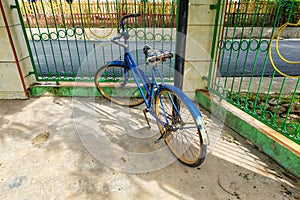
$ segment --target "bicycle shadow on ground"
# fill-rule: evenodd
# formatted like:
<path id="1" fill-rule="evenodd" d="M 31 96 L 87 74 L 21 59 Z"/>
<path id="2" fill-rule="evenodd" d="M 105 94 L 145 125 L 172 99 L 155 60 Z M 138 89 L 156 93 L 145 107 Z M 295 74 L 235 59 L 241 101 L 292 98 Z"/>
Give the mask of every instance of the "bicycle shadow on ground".
<path id="1" fill-rule="evenodd" d="M 125 158 L 123 153 L 118 153 L 119 159 L 114 159 L 113 152 L 110 158 L 114 160 L 113 165 L 109 166 L 119 171 L 132 170 L 136 170 L 133 181 L 145 186 L 148 185 L 142 182 L 155 182 L 157 187 L 161 190 L 161 194 L 173 196 L 171 198 L 186 198 L 199 199 L 199 196 L 202 191 L 210 192 L 212 198 L 220 198 L 220 194 L 229 198 L 233 196 L 245 198 L 254 194 L 263 193 L 264 195 L 269 192 L 264 188 L 264 184 L 269 184 L 276 188 L 280 185 L 282 191 L 276 194 L 281 196 L 289 191 L 285 185 L 292 185 L 290 181 L 281 173 L 282 169 L 278 168 L 268 157 L 262 154 L 252 146 L 246 143 L 244 139 L 239 136 L 227 127 L 223 128 L 223 124 L 206 111 L 201 109 L 206 121 L 210 139 L 214 145 L 209 148 L 209 153 L 204 164 L 196 168 L 190 168 L 183 165 L 175 159 L 160 169 L 152 168 L 152 171 L 147 168 L 151 164 L 145 164 L 148 158 L 138 159 L 129 166 L 125 164 L 131 158 Z M 143 152 L 144 149 L 148 154 L 150 150 L 155 150 L 155 145 L 152 141 L 159 135 L 158 131 L 148 130 L 141 108 L 127 108 L 122 111 L 123 107 L 115 105 L 105 101 L 101 103 L 96 101 L 97 106 L 95 107 L 98 117 L 96 117 L 101 127 L 100 130 L 104 131 L 106 136 L 111 134 L 111 141 L 120 146 L 127 151 Z M 157 165 L 156 159 L 163 163 L 164 160 L 157 157 L 151 157 L 151 161 L 154 166 Z M 137 190 L 142 190 L 145 196 L 149 195 L 149 197 L 155 195 L 142 187 Z M 143 134 L 150 137 L 143 138 L 147 143 L 142 143 L 139 137 Z M 196 191 L 188 189 L 193 185 L 197 185 L 198 189 Z M 123 184 L 128 184 L 128 179 L 125 180 Z M 203 192 L 202 198 L 208 197 Z M 156 125 L 153 119 L 150 123 Z M 154 138 L 152 137 L 151 132 L 154 132 Z M 270 191 L 269 195 L 274 195 Z M 174 156 L 170 153 L 169 156 Z M 297 196 L 297 193 L 292 193 Z"/>
<path id="2" fill-rule="evenodd" d="M 223 158 L 210 152 L 204 164 L 197 168 L 190 168 L 183 165 L 176 160 L 169 165 L 156 171 L 141 173 L 128 173 L 112 169 L 95 158 L 82 143 L 77 133 L 72 104 L 72 99 L 68 98 L 42 97 L 27 100 L 5 101 L 1 102 L 1 115 L 0 176 L 0 199 L 27 199 L 32 198 L 43 199 L 154 199 L 230 199 L 238 197 L 242 199 L 266 199 L 270 197 L 279 199 L 286 198 L 295 199 L 300 196 L 295 183 L 282 174 L 281 169 L 265 156 L 236 136 L 225 129 L 221 140 L 227 141 L 230 146 L 220 145 L 219 154 L 223 154 Z M 89 129 L 92 125 L 102 126 L 101 122 L 117 127 L 114 135 L 111 139 L 120 145 L 124 145 L 128 150 L 133 151 L 135 147 L 131 147 L 137 140 L 139 145 L 146 145 L 146 149 L 154 147 L 153 141 L 159 132 L 145 129 L 146 124 L 139 108 L 133 108 L 123 114 L 122 120 L 127 118 L 128 113 L 137 113 L 135 121 L 126 128 L 117 122 L 122 122 L 113 110 L 106 109 L 107 101 L 100 99 L 90 103 L 95 107 L 104 109 L 97 111 L 96 123 L 87 124 L 84 128 Z M 49 131 L 49 138 L 38 147 L 33 147 L 32 140 L 45 130 Z M 265 168 L 264 173 L 249 169 L 247 166 L 260 166 Z M 84 117 L 85 108 L 78 113 L 83 115 L 76 117 L 78 121 Z M 136 135 L 143 136 L 144 144 L 136 139 Z M 96 151 L 103 151 L 103 146 L 95 146 Z M 255 158 L 252 162 L 245 155 Z M 153 165 L 157 165 L 156 158 L 153 158 Z M 155 122 L 151 121 L 154 129 Z M 115 121 L 111 123 L 111 117 Z M 123 137 L 124 131 L 127 136 Z M 165 146 L 163 142 L 159 145 Z M 104 130 L 109 130 L 109 126 Z M 125 161 L 121 160 L 118 164 Z"/>

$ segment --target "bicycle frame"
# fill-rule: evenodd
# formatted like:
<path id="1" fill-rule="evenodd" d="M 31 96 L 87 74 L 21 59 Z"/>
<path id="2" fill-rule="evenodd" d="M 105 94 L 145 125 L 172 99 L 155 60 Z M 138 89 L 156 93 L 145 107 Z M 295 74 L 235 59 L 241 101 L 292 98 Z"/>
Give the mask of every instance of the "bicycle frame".
<path id="1" fill-rule="evenodd" d="M 132 75 L 137 86 L 143 98 L 144 102 L 145 105 L 148 111 L 156 118 L 154 112 L 152 112 L 152 110 L 153 100 L 155 92 L 155 88 L 159 87 L 156 76 L 158 74 L 161 84 L 165 84 L 161 73 L 159 69 L 158 68 L 153 66 L 151 72 L 152 70 L 151 82 L 149 78 L 149 77 L 145 74 L 143 70 L 139 69 L 134 60 L 132 57 L 131 53 L 129 52 L 128 48 L 124 48 L 124 61 L 114 61 L 109 64 L 116 64 L 120 65 L 120 64 L 124 65 L 124 75 L 127 76 L 128 72 L 129 69 L 132 73 Z M 146 91 L 142 89 L 141 85 L 143 86 Z M 127 80 L 126 81 L 125 79 L 124 84 L 126 84 Z"/>
<path id="2" fill-rule="evenodd" d="M 159 69 L 154 64 L 151 71 L 152 73 L 152 78 L 150 83 L 149 77 L 140 69 L 138 67 L 129 50 L 127 40 L 129 37 L 124 27 L 124 17 L 121 20 L 121 31 L 120 36 L 114 38 L 110 41 L 124 48 L 124 61 L 114 61 L 109 64 L 112 65 L 124 65 L 124 71 L 125 79 L 123 85 L 124 87 L 127 83 L 129 77 L 128 74 L 129 69 L 132 73 L 133 77 L 146 106 L 144 113 L 146 118 L 145 112 L 149 112 L 157 121 L 163 125 L 169 125 L 169 121 L 164 108 L 164 105 L 161 103 L 162 108 L 164 114 L 165 122 L 158 118 L 152 108 L 154 95 L 155 93 L 155 88 L 159 88 L 159 85 L 157 81 L 156 75 L 157 73 L 161 82 L 161 85 L 165 85 L 164 82 L 163 77 Z M 182 120 L 179 114 L 179 109 L 175 99 L 170 96 L 169 97 L 172 102 L 173 108 L 180 120 Z M 123 37 L 124 43 L 115 41 Z M 146 91 L 146 95 L 141 86 L 142 84 Z M 160 102 L 162 102 L 161 97 L 159 94 Z M 150 84 L 150 89 L 148 88 Z M 148 120 L 147 121 L 150 127 Z M 159 90 L 156 91 L 159 92 Z M 148 96 L 148 100 L 147 97 L 145 97 Z"/>

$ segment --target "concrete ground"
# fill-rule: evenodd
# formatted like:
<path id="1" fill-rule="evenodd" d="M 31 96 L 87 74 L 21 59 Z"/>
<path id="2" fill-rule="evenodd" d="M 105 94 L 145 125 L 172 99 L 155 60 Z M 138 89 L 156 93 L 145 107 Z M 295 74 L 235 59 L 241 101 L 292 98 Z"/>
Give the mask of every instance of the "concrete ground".
<path id="1" fill-rule="evenodd" d="M 211 143 L 206 160 L 201 166 L 194 168 L 187 167 L 177 161 L 168 151 L 164 143 L 154 144 L 153 141 L 159 136 L 158 131 L 153 120 L 150 121 L 152 128 L 148 129 L 140 108 L 122 109 L 102 99 L 41 97 L 27 100 L 0 100 L 0 199 L 140 199 L 244 199 L 277 199 L 300 199 L 300 181 L 292 176 L 253 146 L 208 113 L 204 111 Z"/>

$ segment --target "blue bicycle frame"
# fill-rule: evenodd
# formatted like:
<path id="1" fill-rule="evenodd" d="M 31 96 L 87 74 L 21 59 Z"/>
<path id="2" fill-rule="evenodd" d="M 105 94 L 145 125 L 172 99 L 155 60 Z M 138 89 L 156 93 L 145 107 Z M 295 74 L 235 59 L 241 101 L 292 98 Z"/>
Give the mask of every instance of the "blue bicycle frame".
<path id="1" fill-rule="evenodd" d="M 160 71 L 157 67 L 152 67 L 152 81 L 150 81 L 148 76 L 147 76 L 143 70 L 139 69 L 134 60 L 130 52 L 129 51 L 128 47 L 124 47 L 124 61 L 113 61 L 109 63 L 109 65 L 113 65 L 124 66 L 124 76 L 126 77 L 123 84 L 122 85 L 126 86 L 129 76 L 129 69 L 132 73 L 132 75 L 146 106 L 147 111 L 157 120 L 161 122 L 160 123 L 164 125 L 166 123 L 158 119 L 152 109 L 153 102 L 153 98 L 155 93 L 155 88 L 159 88 L 159 85 L 157 81 L 156 75 L 158 74 L 162 86 L 164 82 L 162 75 Z M 176 106 L 174 106 L 177 112 L 178 112 Z M 165 117 L 167 122 L 168 121 L 167 117 Z"/>
<path id="2" fill-rule="evenodd" d="M 166 51 L 160 51 L 152 49 L 146 45 L 144 46 L 143 51 L 147 59 L 147 63 L 152 63 L 151 76 L 151 81 L 143 70 L 139 69 L 129 50 L 127 40 L 130 37 L 124 28 L 124 19 L 131 17 L 139 16 L 139 14 L 132 14 L 121 17 L 121 31 L 119 36 L 112 38 L 112 42 L 124 48 L 124 61 L 112 61 L 98 70 L 95 77 L 95 84 L 102 95 L 113 102 L 110 96 L 106 96 L 98 82 L 100 76 L 103 71 L 110 68 L 110 66 L 123 70 L 121 85 L 118 85 L 117 93 L 121 89 L 126 89 L 126 85 L 129 81 L 129 70 L 132 74 L 132 76 L 140 94 L 138 103 L 133 105 L 138 105 L 142 102 L 140 97 L 141 97 L 146 107 L 143 111 L 144 115 L 149 127 L 150 125 L 148 118 L 146 114 L 148 112 L 154 117 L 157 122 L 161 135 L 154 143 L 165 140 L 170 149 L 180 161 L 189 166 L 197 166 L 203 162 L 206 154 L 206 147 L 209 143 L 208 136 L 205 129 L 205 125 L 201 114 L 197 108 L 189 98 L 178 88 L 172 85 L 165 84 L 162 74 L 156 63 L 163 62 L 173 57 L 173 53 Z M 191 152 L 193 158 L 186 157 L 181 153 L 184 153 L 182 147 L 177 148 L 172 145 L 174 137 L 176 141 L 182 139 L 177 135 L 183 135 L 183 139 L 190 136 L 192 139 L 186 139 L 182 142 L 178 142 L 184 146 L 186 146 L 185 151 L 194 146 L 188 144 L 193 142 L 195 137 L 198 138 L 195 146 Z M 178 131 L 176 130 L 192 129 L 193 132 L 187 131 Z M 129 104 L 124 104 L 116 102 L 116 104 L 130 106 Z M 188 110 L 188 116 L 184 115 L 181 115 L 181 112 L 186 114 Z M 196 157 L 194 160 L 194 149 L 196 152 Z M 122 41 L 118 40 L 120 39 L 125 39 Z"/>

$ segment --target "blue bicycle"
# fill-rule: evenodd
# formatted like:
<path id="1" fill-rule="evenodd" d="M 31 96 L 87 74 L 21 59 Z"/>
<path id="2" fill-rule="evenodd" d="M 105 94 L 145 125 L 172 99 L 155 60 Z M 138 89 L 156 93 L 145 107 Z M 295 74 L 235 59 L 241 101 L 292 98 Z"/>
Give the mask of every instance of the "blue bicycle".
<path id="1" fill-rule="evenodd" d="M 124 27 L 124 20 L 128 18 L 141 16 L 139 14 L 130 14 L 122 17 L 120 21 L 121 32 L 118 36 L 111 39 L 112 42 L 124 48 L 124 60 L 120 61 L 112 61 L 108 64 L 99 68 L 95 75 L 95 84 L 98 90 L 105 98 L 114 103 L 124 106 L 136 106 L 145 103 L 146 108 L 143 112 L 149 128 L 150 124 L 147 115 L 148 112 L 154 117 L 156 121 L 161 134 L 159 138 L 153 142 L 165 141 L 172 153 L 177 157 L 179 161 L 188 166 L 193 167 L 199 166 L 204 161 L 207 152 L 208 138 L 204 122 L 202 117 L 199 111 L 193 103 L 181 90 L 174 86 L 170 85 L 164 83 L 163 77 L 157 65 L 158 63 L 163 62 L 173 57 L 172 52 L 151 49 L 151 47 L 145 45 L 143 49 L 147 63 L 152 63 L 152 75 L 151 81 L 144 71 L 138 68 L 129 50 L 127 41 L 129 36 Z"/>

